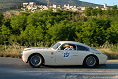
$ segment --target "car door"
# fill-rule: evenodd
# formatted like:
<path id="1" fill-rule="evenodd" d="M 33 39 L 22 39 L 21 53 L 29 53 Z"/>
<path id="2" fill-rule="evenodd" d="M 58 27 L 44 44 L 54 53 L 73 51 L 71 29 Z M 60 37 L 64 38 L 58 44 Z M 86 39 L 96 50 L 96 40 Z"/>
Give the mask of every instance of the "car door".
<path id="1" fill-rule="evenodd" d="M 70 45 L 74 46 L 74 50 L 64 50 L 63 46 L 67 44 L 65 44 L 64 44 L 59 48 L 61 49 L 57 50 L 56 55 L 56 64 L 59 65 L 76 65 L 77 63 L 76 64 L 77 59 L 76 61 L 78 54 L 76 48 L 76 46 L 72 44 L 68 44 L 69 45 Z"/>

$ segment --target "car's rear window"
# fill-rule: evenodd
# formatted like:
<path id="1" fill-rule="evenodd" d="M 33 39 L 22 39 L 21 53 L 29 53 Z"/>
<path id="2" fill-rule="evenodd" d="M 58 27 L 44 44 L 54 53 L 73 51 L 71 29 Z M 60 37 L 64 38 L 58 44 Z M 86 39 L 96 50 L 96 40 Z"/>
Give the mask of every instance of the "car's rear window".
<path id="1" fill-rule="evenodd" d="M 80 51 L 89 51 L 89 48 L 79 45 L 77 45 L 77 50 Z"/>

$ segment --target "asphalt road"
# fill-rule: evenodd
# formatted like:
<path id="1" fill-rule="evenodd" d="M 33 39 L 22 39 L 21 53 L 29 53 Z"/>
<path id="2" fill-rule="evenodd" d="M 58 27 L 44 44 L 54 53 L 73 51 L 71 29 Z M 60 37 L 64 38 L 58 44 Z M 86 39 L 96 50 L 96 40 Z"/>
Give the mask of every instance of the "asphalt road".
<path id="1" fill-rule="evenodd" d="M 99 66 L 96 68 L 84 68 L 81 66 L 63 66 L 59 67 L 47 66 L 43 66 L 40 68 L 32 68 L 27 64 L 24 63 L 21 59 L 13 58 L 2 58 L 4 57 L 0 58 L 0 79 L 118 79 L 118 60 L 108 60 L 106 66 Z"/>

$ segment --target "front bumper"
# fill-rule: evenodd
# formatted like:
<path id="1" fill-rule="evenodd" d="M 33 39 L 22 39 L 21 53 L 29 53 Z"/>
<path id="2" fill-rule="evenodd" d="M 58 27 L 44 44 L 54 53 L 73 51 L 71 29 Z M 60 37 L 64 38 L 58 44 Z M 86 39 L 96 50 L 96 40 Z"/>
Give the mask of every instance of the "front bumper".
<path id="1" fill-rule="evenodd" d="M 31 53 L 26 52 L 22 52 L 21 54 L 22 56 L 21 57 L 23 62 L 28 63 L 28 57 L 29 57 Z"/>

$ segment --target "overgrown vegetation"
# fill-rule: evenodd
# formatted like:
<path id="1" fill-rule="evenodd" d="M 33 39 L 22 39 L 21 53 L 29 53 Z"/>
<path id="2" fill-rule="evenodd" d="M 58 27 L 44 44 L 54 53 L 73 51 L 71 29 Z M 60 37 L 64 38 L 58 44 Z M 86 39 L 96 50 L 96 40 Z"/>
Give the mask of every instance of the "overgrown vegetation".
<path id="1" fill-rule="evenodd" d="M 90 46 L 97 47 L 103 46 L 106 42 L 108 42 L 110 46 L 108 49 L 112 51 L 111 53 L 113 52 L 117 52 L 114 54 L 116 55 L 118 51 L 118 11 L 117 6 L 113 6 L 104 11 L 99 8 L 98 9 L 94 9 L 90 7 L 87 7 L 85 11 L 85 13 L 75 12 L 68 11 L 57 9 L 56 13 L 52 11 L 52 9 L 40 12 L 37 11 L 33 13 L 20 13 L 20 15 L 11 15 L 10 17 L 4 18 L 3 14 L 1 12 L 0 15 L 0 46 L 4 47 L 1 49 L 2 53 L 7 50 L 7 53 L 11 45 L 14 46 L 13 44 L 17 44 L 22 47 L 23 46 L 44 46 L 48 47 L 55 43 L 56 42 L 61 40 L 63 41 L 64 40 L 77 41 L 86 44 Z M 4 48 L 6 45 L 8 49 L 4 49 Z M 21 51 L 20 47 L 19 50 L 20 51 Z"/>
<path id="2" fill-rule="evenodd" d="M 0 57 L 8 57 L 17 58 L 21 58 L 21 53 L 23 49 L 25 46 L 24 47 L 19 45 L 20 44 L 15 43 L 11 45 L 0 45 Z"/>

